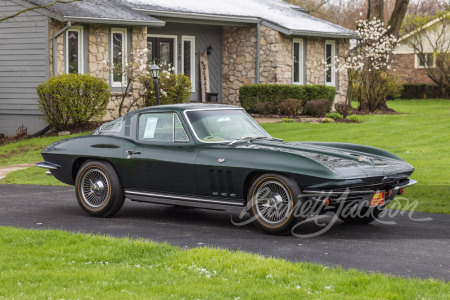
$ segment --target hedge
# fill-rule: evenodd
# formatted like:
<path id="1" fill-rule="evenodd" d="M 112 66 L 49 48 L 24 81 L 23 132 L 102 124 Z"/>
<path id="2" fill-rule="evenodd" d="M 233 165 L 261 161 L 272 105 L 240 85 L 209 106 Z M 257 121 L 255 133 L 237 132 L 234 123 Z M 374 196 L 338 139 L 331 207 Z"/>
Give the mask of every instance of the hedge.
<path id="1" fill-rule="evenodd" d="M 442 91 L 437 85 L 425 84 L 403 84 L 403 91 L 401 97 L 403 99 L 415 99 L 438 98 L 443 98 Z"/>
<path id="2" fill-rule="evenodd" d="M 327 99 L 330 103 L 330 110 L 332 106 L 336 92 L 334 87 L 330 87 L 323 85 L 292 85 L 270 84 L 253 84 L 251 85 L 244 85 L 240 88 L 239 99 L 242 107 L 249 112 L 256 112 L 256 103 L 263 102 L 270 102 L 278 106 L 283 100 L 290 99 L 299 99 L 303 100 L 302 107 L 304 107 L 307 101 L 318 99 Z"/>

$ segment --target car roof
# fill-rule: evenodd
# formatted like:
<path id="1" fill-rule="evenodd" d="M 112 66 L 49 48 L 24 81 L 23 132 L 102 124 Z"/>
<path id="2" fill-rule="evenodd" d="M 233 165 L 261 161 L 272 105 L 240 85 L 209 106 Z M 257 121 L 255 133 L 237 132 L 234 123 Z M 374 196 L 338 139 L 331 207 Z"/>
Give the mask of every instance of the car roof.
<path id="1" fill-rule="evenodd" d="M 131 115 L 143 113 L 147 112 L 168 111 L 177 111 L 182 112 L 186 110 L 205 109 L 213 109 L 211 110 L 218 109 L 243 109 L 239 106 L 221 104 L 199 103 L 182 103 L 180 104 L 174 104 L 154 106 L 143 108 L 127 113 L 127 115 Z"/>

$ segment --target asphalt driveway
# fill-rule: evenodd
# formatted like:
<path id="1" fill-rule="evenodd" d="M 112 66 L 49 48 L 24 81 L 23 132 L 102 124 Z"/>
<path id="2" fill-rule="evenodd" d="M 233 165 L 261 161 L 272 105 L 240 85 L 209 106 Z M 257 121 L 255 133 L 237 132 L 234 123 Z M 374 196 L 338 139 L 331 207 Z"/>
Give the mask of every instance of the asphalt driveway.
<path id="1" fill-rule="evenodd" d="M 310 238 L 302 238 L 294 236 L 272 236 L 261 233 L 252 225 L 238 226 L 232 225 L 231 218 L 239 222 L 239 213 L 180 208 L 171 206 L 136 203 L 127 200 L 119 214 L 115 218 L 104 219 L 91 217 L 85 214 L 77 204 L 73 187 L 16 185 L 0 185 L 0 226 L 47 229 L 57 229 L 75 232 L 106 234 L 119 237 L 127 236 L 143 238 L 168 243 L 185 248 L 204 246 L 224 247 L 233 250 L 241 250 L 296 261 L 321 263 L 327 265 L 422 278 L 434 277 L 450 281 L 450 216 L 444 214 L 414 213 L 411 218 L 407 212 L 383 220 L 397 224 L 384 224 L 376 222 L 369 225 L 348 225 L 338 220 L 326 233 Z M 321 228 L 311 222 L 294 231 L 300 235 L 306 235 L 316 232 Z M 324 223 L 330 222 L 330 216 Z"/>

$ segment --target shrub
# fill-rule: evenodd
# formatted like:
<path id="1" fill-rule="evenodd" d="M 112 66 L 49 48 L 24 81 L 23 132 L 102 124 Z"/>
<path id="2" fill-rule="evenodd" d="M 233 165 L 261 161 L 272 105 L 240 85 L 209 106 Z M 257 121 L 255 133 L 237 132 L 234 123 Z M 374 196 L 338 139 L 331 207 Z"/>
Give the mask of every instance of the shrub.
<path id="1" fill-rule="evenodd" d="M 330 118 L 325 118 L 321 120 L 321 123 L 334 123 L 335 122 L 334 119 Z"/>
<path id="2" fill-rule="evenodd" d="M 351 115 L 349 116 L 348 116 L 347 120 L 351 121 L 349 122 L 359 123 L 362 121 L 358 118 L 359 117 L 355 115 Z"/>
<path id="3" fill-rule="evenodd" d="M 343 119 L 343 116 L 339 113 L 327 113 L 326 116 L 328 118 L 330 118 L 334 120 L 339 120 Z"/>
<path id="4" fill-rule="evenodd" d="M 403 90 L 403 86 L 397 77 L 395 77 L 391 75 L 387 77 L 386 86 L 386 99 L 389 100 L 401 98 Z"/>
<path id="5" fill-rule="evenodd" d="M 330 108 L 329 105 L 329 101 L 324 99 L 319 99 L 317 100 L 312 100 L 307 102 L 304 109 L 305 114 L 316 117 L 324 117 L 327 112 L 329 112 Z"/>
<path id="6" fill-rule="evenodd" d="M 160 72 L 159 78 L 158 80 L 159 86 L 160 104 L 168 104 L 183 103 L 188 102 L 191 96 L 191 82 L 188 76 L 181 74 L 169 74 L 166 72 Z M 154 79 L 149 75 L 142 78 L 141 81 L 144 85 L 146 89 L 145 98 L 145 102 L 147 106 L 152 106 L 156 104 L 155 90 L 154 85 Z"/>
<path id="7" fill-rule="evenodd" d="M 94 117 L 102 117 L 106 112 L 106 108 L 111 97 L 109 85 L 101 79 L 93 77 L 88 74 L 63 74 L 49 79 L 48 81 L 42 83 L 37 87 L 37 91 L 39 98 L 39 108 L 45 115 L 46 121 L 53 129 L 62 130 L 74 126 L 82 125 Z"/>
<path id="8" fill-rule="evenodd" d="M 242 107 L 250 112 L 256 112 L 256 103 L 262 102 L 263 103 L 269 102 L 278 107 L 284 99 L 302 99 L 302 109 L 308 101 L 318 99 L 328 99 L 330 110 L 334 100 L 335 94 L 335 88 L 322 85 L 291 85 L 269 84 L 253 84 L 251 85 L 244 85 L 240 88 L 239 95 L 239 99 Z"/>
<path id="9" fill-rule="evenodd" d="M 283 123 L 293 123 L 296 121 L 294 119 L 288 118 L 284 118 L 280 121 Z"/>
<path id="10" fill-rule="evenodd" d="M 258 102 L 260 103 L 256 103 L 255 108 L 256 112 L 261 114 L 263 115 L 267 115 L 272 113 L 276 113 L 277 109 L 272 103 L 267 103 L 269 102 L 264 103 L 262 102 Z"/>
<path id="11" fill-rule="evenodd" d="M 441 89 L 437 85 L 423 84 L 403 84 L 403 88 L 401 96 L 402 99 L 419 99 L 434 98 L 438 98 L 443 97 L 443 94 Z"/>
<path id="12" fill-rule="evenodd" d="M 342 115 L 344 119 L 347 117 L 350 110 L 349 106 L 345 103 L 337 103 L 336 102 L 335 107 L 336 112 Z"/>
<path id="13" fill-rule="evenodd" d="M 296 117 L 301 110 L 303 106 L 303 101 L 298 99 L 285 99 L 287 100 L 283 100 L 280 105 L 281 113 L 289 116 Z"/>

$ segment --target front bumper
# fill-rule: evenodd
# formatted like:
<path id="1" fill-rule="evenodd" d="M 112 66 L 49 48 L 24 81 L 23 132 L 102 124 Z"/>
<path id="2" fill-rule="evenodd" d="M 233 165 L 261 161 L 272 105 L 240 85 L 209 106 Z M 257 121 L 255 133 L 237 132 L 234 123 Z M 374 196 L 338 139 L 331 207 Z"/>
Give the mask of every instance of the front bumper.
<path id="1" fill-rule="evenodd" d="M 386 182 L 375 184 L 353 186 L 349 186 L 345 188 L 317 190 L 319 189 L 309 190 L 303 190 L 302 196 L 315 201 L 323 202 L 327 202 L 327 206 L 336 207 L 343 203 L 358 203 L 363 201 L 369 203 L 375 193 L 384 191 L 386 196 L 383 206 L 385 206 L 391 202 L 399 193 L 403 188 L 408 187 L 417 183 L 417 180 L 409 179 L 398 181 Z"/>
<path id="2" fill-rule="evenodd" d="M 60 168 L 62 166 L 45 161 L 44 162 L 40 162 L 36 164 L 36 166 L 42 168 L 50 170 L 56 170 Z"/>

